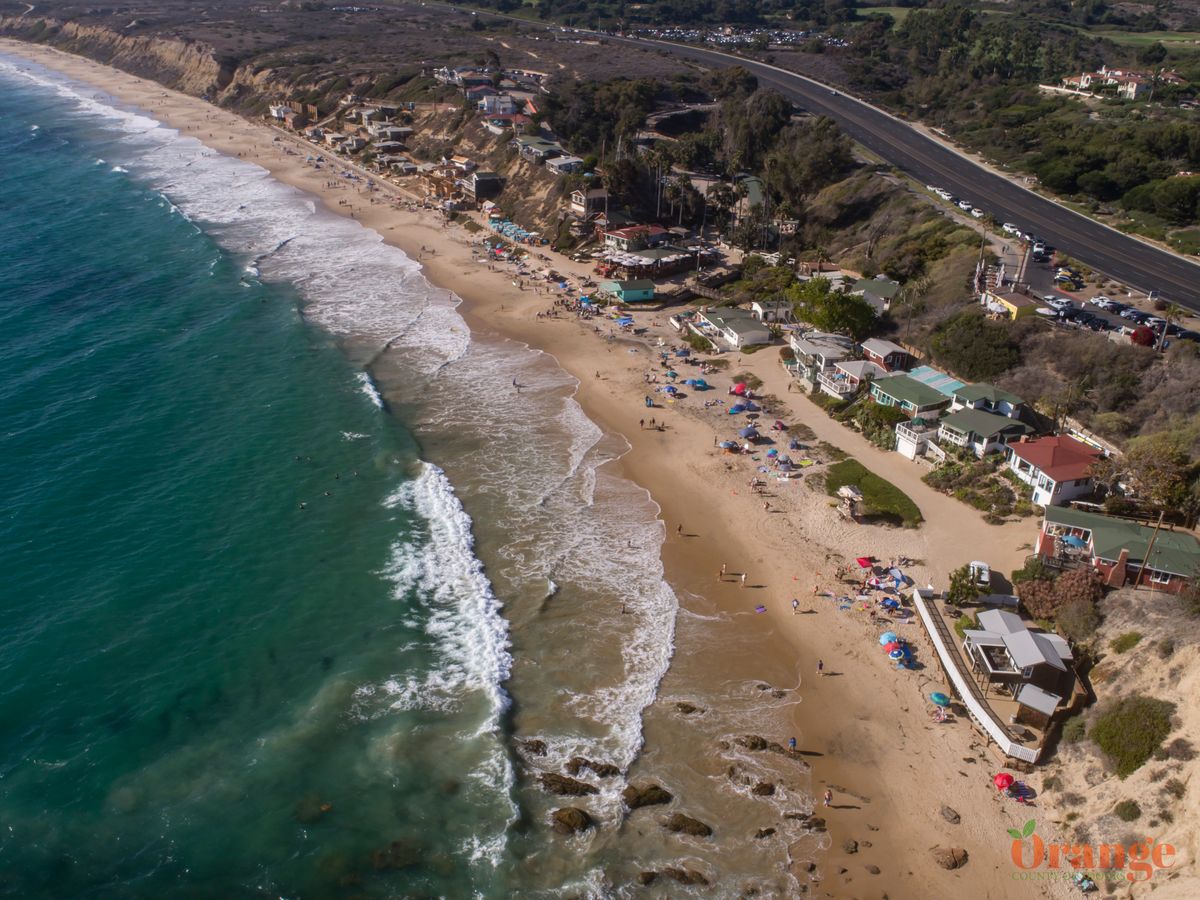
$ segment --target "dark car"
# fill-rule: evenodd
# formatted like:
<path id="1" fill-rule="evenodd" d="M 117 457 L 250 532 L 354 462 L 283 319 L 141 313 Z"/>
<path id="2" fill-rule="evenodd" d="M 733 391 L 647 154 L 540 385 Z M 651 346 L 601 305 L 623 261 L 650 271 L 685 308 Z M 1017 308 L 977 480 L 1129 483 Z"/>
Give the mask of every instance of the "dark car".
<path id="1" fill-rule="evenodd" d="M 1176 335 L 1177 339 L 1200 343 L 1200 333 L 1187 329 L 1183 329 Z"/>

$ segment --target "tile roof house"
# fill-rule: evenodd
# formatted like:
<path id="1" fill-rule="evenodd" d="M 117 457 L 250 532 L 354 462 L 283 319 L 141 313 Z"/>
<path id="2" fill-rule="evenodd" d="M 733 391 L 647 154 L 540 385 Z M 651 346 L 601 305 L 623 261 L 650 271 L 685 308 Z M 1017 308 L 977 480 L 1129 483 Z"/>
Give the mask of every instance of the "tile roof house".
<path id="1" fill-rule="evenodd" d="M 1019 479 L 1032 487 L 1032 503 L 1045 507 L 1064 504 L 1071 500 L 1091 493 L 1094 485 L 1089 473 L 1092 465 L 1102 455 L 1100 451 L 1068 436 L 1058 435 L 1017 442 L 1009 445 L 1007 449 L 1008 467 Z"/>
<path id="2" fill-rule="evenodd" d="M 625 252 L 640 250 L 663 243 L 669 238 L 669 231 L 661 225 L 635 225 L 604 233 L 604 241 L 607 248 Z"/>
<path id="3" fill-rule="evenodd" d="M 949 444 L 970 449 L 979 459 L 991 452 L 1004 448 L 1008 441 L 1017 439 L 1031 432 L 1032 428 L 1017 420 L 976 409 L 965 408 L 950 413 L 940 420 L 938 438 L 940 444 Z"/>
<path id="4" fill-rule="evenodd" d="M 1200 542 L 1193 533 L 1140 524 L 1136 522 L 1065 507 L 1047 507 L 1035 547 L 1038 554 L 1051 566 L 1068 568 L 1086 564 L 1101 574 L 1107 586 L 1116 587 L 1131 584 L 1178 594 L 1200 576 Z"/>
<path id="5" fill-rule="evenodd" d="M 865 358 L 888 372 L 909 370 L 913 359 L 910 353 L 899 345 L 887 340 L 873 338 L 862 342 L 860 348 Z"/>

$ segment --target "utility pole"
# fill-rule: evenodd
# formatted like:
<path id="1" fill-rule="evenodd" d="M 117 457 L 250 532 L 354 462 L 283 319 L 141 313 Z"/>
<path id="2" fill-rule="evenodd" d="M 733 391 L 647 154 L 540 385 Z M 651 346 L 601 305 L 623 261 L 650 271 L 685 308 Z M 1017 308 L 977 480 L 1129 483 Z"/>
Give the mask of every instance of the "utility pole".
<path id="1" fill-rule="evenodd" d="M 1152 553 L 1164 519 L 1164 513 L 1161 509 L 1154 532 L 1148 545 L 1146 553 L 1138 572 L 1137 582 L 1135 584 L 1135 589 L 1141 586 L 1142 578 L 1149 564 L 1152 557 Z M 1151 581 L 1151 589 L 1154 590 L 1153 583 Z"/>

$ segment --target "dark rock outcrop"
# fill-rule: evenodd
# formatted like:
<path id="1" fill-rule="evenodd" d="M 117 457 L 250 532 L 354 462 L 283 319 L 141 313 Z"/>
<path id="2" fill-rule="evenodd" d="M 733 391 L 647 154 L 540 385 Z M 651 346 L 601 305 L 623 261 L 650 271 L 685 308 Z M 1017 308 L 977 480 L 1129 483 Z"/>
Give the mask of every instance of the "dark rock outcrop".
<path id="1" fill-rule="evenodd" d="M 673 799 L 673 795 L 660 786 L 652 783 L 638 786 L 630 785 L 622 791 L 622 798 L 629 810 L 634 810 L 644 807 L 669 803 Z"/>
<path id="2" fill-rule="evenodd" d="M 770 796 L 774 795 L 776 791 L 776 787 L 773 783 L 767 782 L 758 782 L 753 787 L 751 792 L 757 796 Z"/>
<path id="3" fill-rule="evenodd" d="M 547 751 L 547 746 L 544 741 L 537 739 L 529 739 L 518 742 L 519 749 L 528 756 L 544 756 Z"/>
<path id="4" fill-rule="evenodd" d="M 769 743 L 766 739 L 758 735 L 745 735 L 736 739 L 735 743 L 739 746 L 752 751 L 764 751 L 768 749 Z"/>
<path id="5" fill-rule="evenodd" d="M 576 807 L 566 807 L 556 810 L 552 815 L 553 830 L 559 834 L 570 835 L 585 831 L 593 826 L 593 821 L 591 817 L 586 811 Z"/>
<path id="6" fill-rule="evenodd" d="M 940 812 L 942 818 L 951 824 L 959 824 L 961 820 L 960 815 L 953 809 L 948 806 L 942 806 Z"/>
<path id="7" fill-rule="evenodd" d="M 770 837 L 776 833 L 776 829 L 772 827 L 758 829 L 755 834 L 755 839 L 762 839 Z"/>
<path id="8" fill-rule="evenodd" d="M 676 702 L 676 707 L 677 711 L 684 715 L 690 715 L 704 712 L 703 708 L 687 702 Z"/>
<path id="9" fill-rule="evenodd" d="M 853 839 L 846 839 L 842 845 L 842 850 L 848 854 L 854 854 L 858 852 L 858 842 Z"/>
<path id="10" fill-rule="evenodd" d="M 589 769 L 599 777 L 613 777 L 620 774 L 620 770 L 617 766 L 606 763 L 599 763 L 576 755 L 569 760 L 565 767 L 568 774 L 575 776 L 585 769 Z"/>
<path id="11" fill-rule="evenodd" d="M 565 776 L 552 773 L 547 773 L 540 776 L 540 782 L 543 789 L 549 792 L 566 796 L 584 796 L 598 793 L 598 789 L 593 785 Z"/>
<path id="12" fill-rule="evenodd" d="M 662 870 L 662 875 L 670 878 L 682 884 L 689 885 L 708 885 L 709 881 L 703 874 L 694 870 L 675 867 L 669 867 Z"/>
<path id="13" fill-rule="evenodd" d="M 640 885 L 647 886 L 655 882 L 658 877 L 658 872 L 654 871 L 643 871 L 638 874 L 637 880 Z"/>
<path id="14" fill-rule="evenodd" d="M 666 829 L 674 833 L 694 836 L 707 837 L 711 836 L 713 832 L 712 828 L 706 824 L 696 819 L 680 813 L 674 813 L 663 824 Z"/>

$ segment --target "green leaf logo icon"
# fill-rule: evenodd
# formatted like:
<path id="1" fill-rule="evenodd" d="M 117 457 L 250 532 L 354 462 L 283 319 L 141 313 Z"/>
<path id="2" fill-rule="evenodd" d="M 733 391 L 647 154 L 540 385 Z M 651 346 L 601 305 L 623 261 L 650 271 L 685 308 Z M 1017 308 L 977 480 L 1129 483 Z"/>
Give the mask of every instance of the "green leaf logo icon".
<path id="1" fill-rule="evenodd" d="M 1021 840 L 1022 836 L 1021 832 L 1015 829 L 1009 828 L 1011 829 L 1007 829 L 1007 833 L 1015 840 Z"/>
<path id="2" fill-rule="evenodd" d="M 1031 819 L 1022 827 L 1022 836 L 1025 837 L 1032 835 L 1035 829 L 1035 820 Z"/>

